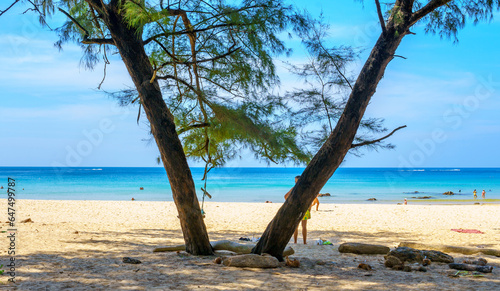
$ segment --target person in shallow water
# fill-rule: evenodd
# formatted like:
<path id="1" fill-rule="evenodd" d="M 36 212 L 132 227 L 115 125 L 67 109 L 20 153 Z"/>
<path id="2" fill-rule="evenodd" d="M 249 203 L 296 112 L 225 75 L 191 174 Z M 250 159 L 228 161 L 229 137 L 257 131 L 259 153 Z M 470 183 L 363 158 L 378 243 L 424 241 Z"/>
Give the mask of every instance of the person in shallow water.
<path id="1" fill-rule="evenodd" d="M 313 203 L 306 212 L 301 222 L 302 226 L 302 230 L 303 240 L 304 244 L 307 244 L 307 220 L 311 218 L 311 209 L 313 204 L 314 206 L 314 201 Z M 297 228 L 294 233 L 294 243 L 297 243 L 298 233 L 298 225 Z M 285 194 L 284 198 L 287 199 L 291 193 L 291 192 L 293 188 L 292 188 Z M 296 176 L 295 179 L 295 183 L 297 183 L 300 176 Z M 317 202 L 318 206 L 319 206 L 319 201 Z M 318 198 L 314 199 L 317 200 L 317 199 Z"/>

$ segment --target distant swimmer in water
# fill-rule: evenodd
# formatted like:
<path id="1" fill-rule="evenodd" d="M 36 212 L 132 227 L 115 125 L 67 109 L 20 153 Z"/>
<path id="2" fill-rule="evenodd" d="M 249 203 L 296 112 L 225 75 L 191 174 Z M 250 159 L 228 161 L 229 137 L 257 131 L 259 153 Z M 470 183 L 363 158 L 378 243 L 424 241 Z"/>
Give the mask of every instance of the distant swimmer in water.
<path id="1" fill-rule="evenodd" d="M 473 192 L 474 198 L 475 200 L 477 197 L 477 192 L 475 188 Z"/>
<path id="2" fill-rule="evenodd" d="M 482 193 L 482 197 L 484 200 L 485 196 L 485 191 L 483 188 Z"/>

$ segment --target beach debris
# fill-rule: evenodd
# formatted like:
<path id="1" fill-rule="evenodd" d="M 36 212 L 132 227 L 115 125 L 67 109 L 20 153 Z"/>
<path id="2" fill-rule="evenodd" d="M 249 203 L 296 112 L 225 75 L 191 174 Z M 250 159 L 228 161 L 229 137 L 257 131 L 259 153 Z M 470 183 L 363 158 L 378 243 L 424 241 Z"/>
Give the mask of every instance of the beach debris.
<path id="1" fill-rule="evenodd" d="M 470 271 L 475 271 L 483 273 L 491 273 L 493 268 L 492 266 L 483 266 L 467 264 L 454 263 L 450 263 L 448 266 L 452 269 Z"/>
<path id="2" fill-rule="evenodd" d="M 324 240 L 320 238 L 321 239 L 316 240 L 315 243 L 317 245 L 333 245 L 330 241 L 326 240 Z"/>
<path id="3" fill-rule="evenodd" d="M 423 249 L 434 250 L 451 253 L 459 253 L 467 255 L 471 255 L 481 253 L 485 255 L 489 255 L 493 256 L 500 257 L 500 250 L 481 248 L 460 247 L 444 245 L 440 245 L 424 244 L 412 242 L 401 242 L 398 247 L 408 247 L 418 249 Z"/>
<path id="4" fill-rule="evenodd" d="M 377 199 L 375 198 L 371 198 L 367 199 L 367 201 L 377 201 Z"/>
<path id="5" fill-rule="evenodd" d="M 454 195 L 454 192 L 450 191 L 446 191 L 448 192 L 444 192 L 443 195 Z"/>
<path id="6" fill-rule="evenodd" d="M 464 264 L 469 264 L 482 266 L 486 266 L 487 264 L 487 260 L 483 258 L 478 258 L 480 259 L 474 260 L 473 258 L 469 258 L 463 261 Z"/>
<path id="7" fill-rule="evenodd" d="M 268 255 L 246 254 L 242 254 L 244 255 L 239 255 L 226 258 L 222 261 L 225 266 L 239 267 L 262 268 L 275 268 L 279 266 L 279 262 L 277 258 Z"/>
<path id="8" fill-rule="evenodd" d="M 72 232 L 75 234 L 79 234 L 79 232 L 77 231 Z"/>
<path id="9" fill-rule="evenodd" d="M 287 255 L 285 258 L 286 264 L 284 265 L 294 268 L 298 268 L 300 267 L 300 263 L 298 259 L 291 259 L 291 261 Z"/>
<path id="10" fill-rule="evenodd" d="M 128 257 L 123 257 L 122 261 L 124 262 L 122 263 L 133 264 L 140 264 L 143 263 L 139 260 L 134 258 Z"/>
<path id="11" fill-rule="evenodd" d="M 454 261 L 453 257 L 444 253 L 439 251 L 429 250 L 419 250 L 408 247 L 399 247 L 389 252 L 389 254 L 398 258 L 402 261 L 414 262 L 423 263 L 423 260 L 426 258 L 432 261 L 432 262 L 453 263 Z"/>
<path id="12" fill-rule="evenodd" d="M 426 257 L 425 257 L 422 262 L 423 267 L 424 266 L 427 266 L 431 264 L 431 260 Z"/>
<path id="13" fill-rule="evenodd" d="M 20 221 L 20 223 L 33 223 L 32 219 L 30 218 Z"/>
<path id="14" fill-rule="evenodd" d="M 222 258 L 221 257 L 217 257 L 214 261 L 215 264 L 221 264 L 222 262 Z"/>
<path id="15" fill-rule="evenodd" d="M 322 193 L 318 194 L 318 197 L 327 197 L 332 195 L 329 193 L 320 194 Z"/>
<path id="16" fill-rule="evenodd" d="M 367 271 L 371 271 L 372 269 L 373 268 L 369 265 L 365 263 L 360 263 L 358 266 L 359 269 L 362 269 Z"/>
<path id="17" fill-rule="evenodd" d="M 217 241 L 211 242 L 212 248 L 215 250 L 225 250 L 234 252 L 240 254 L 250 254 L 252 249 L 256 246 L 253 244 L 242 244 L 234 242 L 227 240 Z M 170 246 L 165 247 L 155 248 L 152 252 L 165 252 L 180 251 L 184 251 L 186 248 L 184 244 L 180 245 Z M 286 256 L 294 254 L 293 248 L 287 246 L 283 252 L 283 256 Z"/>
<path id="18" fill-rule="evenodd" d="M 480 273 L 480 272 L 475 271 L 469 272 L 471 271 L 465 271 L 461 270 L 463 271 L 458 271 L 454 272 L 454 271 L 450 274 L 447 275 L 450 277 L 455 277 L 453 278 L 462 277 L 466 277 L 464 276 L 470 277 L 468 276 L 477 277 L 484 277 L 485 275 Z"/>
<path id="19" fill-rule="evenodd" d="M 384 257 L 385 259 L 384 266 L 388 268 L 391 268 L 397 270 L 402 270 L 403 266 L 404 266 L 404 262 L 403 262 L 397 257 L 390 255 L 388 255 Z"/>
<path id="20" fill-rule="evenodd" d="M 389 253 L 390 249 L 390 248 L 385 246 L 360 243 L 344 243 L 339 246 L 338 251 L 341 253 L 367 254 L 385 254 Z"/>
<path id="21" fill-rule="evenodd" d="M 453 231 L 461 233 L 470 233 L 479 234 L 483 234 L 485 233 L 481 231 L 476 229 L 463 229 L 459 228 L 461 229 L 451 229 L 451 231 Z"/>

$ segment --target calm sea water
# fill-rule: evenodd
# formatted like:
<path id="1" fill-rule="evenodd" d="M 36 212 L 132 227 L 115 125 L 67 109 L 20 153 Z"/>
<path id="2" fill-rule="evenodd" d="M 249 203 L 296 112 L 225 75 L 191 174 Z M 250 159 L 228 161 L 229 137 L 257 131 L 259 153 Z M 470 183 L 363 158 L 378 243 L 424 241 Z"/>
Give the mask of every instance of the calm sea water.
<path id="1" fill-rule="evenodd" d="M 481 190 L 486 189 L 486 199 L 500 199 L 500 168 L 462 168 L 458 169 L 438 168 L 412 169 L 386 168 L 339 168 L 320 193 L 330 193 L 331 197 L 320 197 L 322 203 L 366 203 L 367 198 L 376 198 L 378 203 L 401 201 L 405 198 L 424 196 L 431 196 L 435 199 L 473 199 L 472 190 L 477 189 L 479 200 L 481 200 Z M 0 185 L 6 187 L 8 176 L 17 180 L 17 199 L 94 200 L 130 200 L 133 196 L 136 200 L 149 201 L 172 201 L 172 194 L 164 168 L 62 168 L 40 167 L 0 167 Z M 304 168 L 221 168 L 212 170 L 209 175 L 208 191 L 213 197 L 210 201 L 229 202 L 262 202 L 268 200 L 275 202 L 284 202 L 283 196 L 294 185 L 294 177 L 301 174 Z M 191 168 L 200 200 L 203 168 Z M 454 191 L 457 195 L 452 196 L 441 195 L 447 191 Z"/>

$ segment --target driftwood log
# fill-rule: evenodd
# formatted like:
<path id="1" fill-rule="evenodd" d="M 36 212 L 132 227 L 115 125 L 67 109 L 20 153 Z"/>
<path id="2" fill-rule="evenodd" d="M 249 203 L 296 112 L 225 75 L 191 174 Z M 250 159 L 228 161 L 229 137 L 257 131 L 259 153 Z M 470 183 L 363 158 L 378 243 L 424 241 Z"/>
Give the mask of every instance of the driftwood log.
<path id="1" fill-rule="evenodd" d="M 242 254 L 244 255 L 231 256 L 223 259 L 223 264 L 226 266 L 239 267 L 262 268 L 275 268 L 279 266 L 279 262 L 278 259 L 272 256 L 268 255 L 246 254 Z"/>
<path id="2" fill-rule="evenodd" d="M 250 254 L 252 249 L 256 245 L 252 244 L 242 244 L 234 242 L 227 240 L 223 240 L 219 241 L 215 241 L 211 243 L 213 250 L 225 250 L 234 252 L 240 254 Z M 170 246 L 157 248 L 152 251 L 154 252 L 165 252 L 178 251 L 182 251 L 186 250 L 185 245 L 176 245 L 174 246 Z M 287 246 L 283 252 L 283 256 L 288 256 L 294 254 L 294 250 L 291 247 Z"/>
<path id="3" fill-rule="evenodd" d="M 359 243 L 344 243 L 339 246 L 338 251 L 341 253 L 367 254 L 385 254 L 389 253 L 390 249 L 390 248 L 385 246 Z"/>
<path id="4" fill-rule="evenodd" d="M 483 266 L 467 264 L 454 263 L 450 263 L 449 266 L 452 269 L 470 271 L 476 271 L 484 273 L 491 273 L 493 268 L 492 266 Z"/>
<path id="5" fill-rule="evenodd" d="M 388 256 L 395 256 L 403 262 L 407 261 L 408 262 L 414 262 L 423 263 L 426 258 L 433 262 L 450 263 L 454 263 L 454 258 L 442 252 L 433 250 L 420 250 L 408 247 L 399 247 L 389 252 Z"/>
<path id="6" fill-rule="evenodd" d="M 409 247 L 422 250 L 424 249 L 431 250 L 435 250 L 445 252 L 459 253 L 469 255 L 480 253 L 493 256 L 500 257 L 500 250 L 490 249 L 485 249 L 465 247 L 460 247 L 444 245 L 425 244 L 410 242 L 401 242 L 398 247 Z"/>

